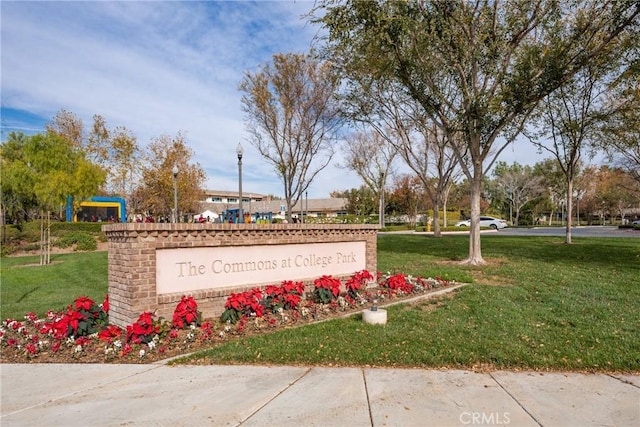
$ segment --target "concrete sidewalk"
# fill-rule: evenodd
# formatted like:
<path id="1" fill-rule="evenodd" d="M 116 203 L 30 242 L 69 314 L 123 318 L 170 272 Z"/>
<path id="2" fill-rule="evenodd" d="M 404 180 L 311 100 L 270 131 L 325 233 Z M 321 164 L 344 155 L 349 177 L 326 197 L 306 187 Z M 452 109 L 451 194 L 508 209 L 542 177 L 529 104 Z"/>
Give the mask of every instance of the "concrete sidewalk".
<path id="1" fill-rule="evenodd" d="M 595 375 L 501 371 L 483 373 L 455 370 L 302 367 L 296 366 L 192 366 L 92 364 L 2 364 L 1 369 L 1 410 L 0 423 L 3 427 L 16 426 L 226 426 L 460 426 L 469 425 L 558 426 L 640 426 L 640 375 Z"/>

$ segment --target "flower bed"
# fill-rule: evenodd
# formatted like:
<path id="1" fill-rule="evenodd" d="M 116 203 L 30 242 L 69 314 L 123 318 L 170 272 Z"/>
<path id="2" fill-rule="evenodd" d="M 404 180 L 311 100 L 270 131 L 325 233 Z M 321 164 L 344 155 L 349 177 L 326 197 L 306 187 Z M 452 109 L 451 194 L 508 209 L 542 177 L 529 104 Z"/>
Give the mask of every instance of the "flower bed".
<path id="1" fill-rule="evenodd" d="M 229 296 L 220 319 L 203 319 L 192 296 L 183 296 L 176 307 L 171 321 L 159 318 L 148 312 L 142 313 L 136 322 L 124 329 L 108 324 L 109 297 L 100 305 L 86 297 L 79 297 L 64 312 L 56 313 L 49 311 L 43 320 L 30 312 L 22 320 L 6 319 L 0 327 L 0 362 L 8 363 L 148 363 L 210 347 L 240 335 L 268 332 L 280 327 L 309 323 L 362 310 L 376 300 L 379 305 L 387 301 L 418 295 L 452 283 L 441 278 L 427 279 L 399 274 L 378 274 L 375 278 L 367 270 L 356 273 L 342 284 L 340 280 L 329 276 L 323 276 L 315 280 L 313 291 L 305 297 L 305 285 L 301 282 L 284 281 L 281 285 L 272 285 Z"/>

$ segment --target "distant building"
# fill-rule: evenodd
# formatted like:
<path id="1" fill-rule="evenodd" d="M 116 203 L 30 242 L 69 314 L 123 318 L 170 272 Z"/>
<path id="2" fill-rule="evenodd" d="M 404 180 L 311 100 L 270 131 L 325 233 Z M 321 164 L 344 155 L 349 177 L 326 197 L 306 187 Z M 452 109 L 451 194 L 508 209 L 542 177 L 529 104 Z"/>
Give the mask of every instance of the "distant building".
<path id="1" fill-rule="evenodd" d="M 336 217 L 348 214 L 346 210 L 347 199 L 341 198 L 303 199 L 298 201 L 294 206 L 292 210 L 292 217 L 306 216 L 313 217 Z M 284 219 L 286 216 L 286 204 L 284 199 L 273 199 L 269 196 L 257 193 L 243 192 L 242 197 L 242 207 L 244 212 L 251 212 L 252 215 L 270 213 L 272 218 Z M 205 200 L 200 203 L 200 210 L 204 211 L 208 210 L 216 213 L 222 216 L 227 210 L 239 209 L 239 193 L 231 191 L 211 190 L 205 190 Z"/>
<path id="2" fill-rule="evenodd" d="M 107 197 L 95 196 L 79 202 L 77 208 L 77 212 L 74 213 L 74 208 L 73 199 L 69 196 L 67 200 L 66 211 L 66 222 L 126 222 L 127 216 L 125 199 L 118 197 Z"/>

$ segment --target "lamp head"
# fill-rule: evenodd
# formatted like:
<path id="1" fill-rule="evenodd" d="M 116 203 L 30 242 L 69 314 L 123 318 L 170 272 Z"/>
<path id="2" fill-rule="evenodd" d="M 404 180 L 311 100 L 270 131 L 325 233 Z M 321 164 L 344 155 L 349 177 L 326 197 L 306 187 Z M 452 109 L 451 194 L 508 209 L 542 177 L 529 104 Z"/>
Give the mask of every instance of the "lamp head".
<path id="1" fill-rule="evenodd" d="M 242 143 L 238 143 L 238 145 L 236 151 L 239 160 L 240 159 L 241 159 L 243 155 L 243 148 L 241 144 Z"/>

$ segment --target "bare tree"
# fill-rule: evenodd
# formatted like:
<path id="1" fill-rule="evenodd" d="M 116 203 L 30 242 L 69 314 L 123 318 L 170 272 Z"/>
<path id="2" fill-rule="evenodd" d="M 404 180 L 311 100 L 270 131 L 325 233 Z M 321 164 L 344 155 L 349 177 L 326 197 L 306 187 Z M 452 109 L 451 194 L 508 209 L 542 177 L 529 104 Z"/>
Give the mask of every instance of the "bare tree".
<path id="1" fill-rule="evenodd" d="M 393 163 L 397 153 L 397 149 L 380 135 L 379 132 L 373 132 L 358 133 L 347 139 L 347 143 L 344 147 L 344 151 L 346 166 L 356 172 L 363 180 L 366 186 L 371 189 L 378 201 L 379 225 L 385 227 L 385 189 L 388 178 L 393 171 Z"/>
<path id="2" fill-rule="evenodd" d="M 529 166 L 523 166 L 515 162 L 510 166 L 503 162 L 499 162 L 494 169 L 493 173 L 496 178 L 494 182 L 499 198 L 505 202 L 509 206 L 510 216 L 510 220 L 517 226 L 519 222 L 521 209 L 529 202 L 541 196 L 544 191 L 543 178 L 540 176 L 534 176 L 533 168 Z M 515 220 L 513 216 L 515 213 Z"/>
<path id="3" fill-rule="evenodd" d="M 139 163 L 140 151 L 135 135 L 125 127 L 120 126 L 113 129 L 109 128 L 103 116 L 97 114 L 93 116 L 93 122 L 91 128 L 87 134 L 82 120 L 73 113 L 63 109 L 58 112 L 51 122 L 46 125 L 47 131 L 57 134 L 69 141 L 76 147 L 81 148 L 86 154 L 88 160 L 105 170 L 107 174 L 103 191 L 112 194 L 118 194 L 129 201 L 135 181 L 139 178 Z"/>
<path id="4" fill-rule="evenodd" d="M 605 58 L 610 60 L 603 63 L 593 62 L 582 69 L 556 91 L 549 95 L 541 105 L 541 112 L 535 121 L 540 131 L 533 135 L 525 132 L 534 145 L 554 156 L 565 177 L 565 192 L 563 204 L 567 211 L 567 218 L 565 236 L 565 243 L 572 244 L 572 228 L 574 181 L 578 173 L 585 151 L 592 156 L 596 147 L 597 135 L 606 117 L 615 113 L 603 102 L 608 86 L 614 78 L 615 61 L 611 58 Z"/>
<path id="5" fill-rule="evenodd" d="M 441 237 L 439 211 L 442 206 L 445 217 L 445 227 L 446 225 L 446 207 L 448 195 L 452 185 L 460 176 L 459 160 L 454 151 L 450 140 L 451 136 L 447 137 L 427 116 L 414 116 L 412 121 L 415 131 L 407 133 L 403 126 L 398 126 L 399 135 L 398 142 L 401 156 L 423 184 L 425 192 L 433 207 L 433 214 L 434 236 Z"/>
<path id="6" fill-rule="evenodd" d="M 250 143 L 255 146 L 263 157 L 274 166 L 276 173 L 282 178 L 288 219 L 291 220 L 292 208 L 302 196 L 318 173 L 328 165 L 334 153 L 332 143 L 341 124 L 334 98 L 339 82 L 330 64 L 320 62 L 308 55 L 296 54 L 275 54 L 271 63 L 264 64 L 256 73 L 247 72 L 239 87 L 240 91 L 244 92 L 242 99 L 243 110 L 246 114 L 247 128 L 250 133 Z"/>
<path id="7" fill-rule="evenodd" d="M 379 136 L 395 149 L 407 165 L 417 176 L 424 188 L 424 192 L 434 208 L 434 236 L 441 236 L 439 215 L 440 207 L 446 208 L 447 196 L 452 184 L 459 176 L 459 161 L 452 147 L 452 135 L 447 136 L 437 128 L 425 113 L 420 104 L 405 94 L 399 86 L 388 80 L 382 78 L 371 81 L 364 76 L 358 76 L 350 82 L 351 92 L 343 96 L 342 103 L 343 112 L 351 121 L 364 123 L 374 129 Z"/>

